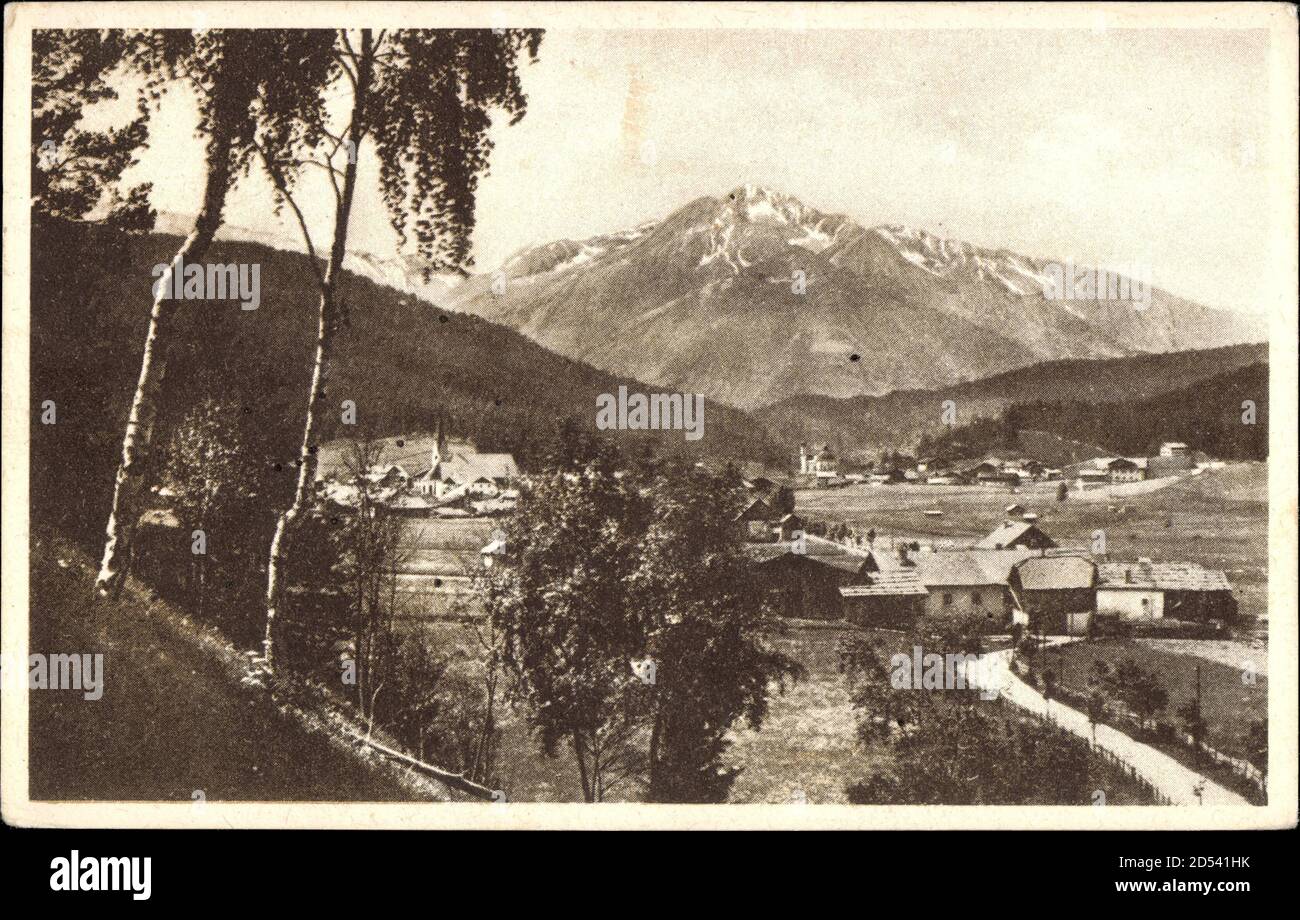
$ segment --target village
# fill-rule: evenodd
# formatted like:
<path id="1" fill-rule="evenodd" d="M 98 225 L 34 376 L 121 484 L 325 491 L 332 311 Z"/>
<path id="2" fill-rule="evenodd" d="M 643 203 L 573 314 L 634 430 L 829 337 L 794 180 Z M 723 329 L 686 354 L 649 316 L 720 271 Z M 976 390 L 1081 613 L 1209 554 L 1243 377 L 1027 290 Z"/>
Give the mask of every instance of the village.
<path id="1" fill-rule="evenodd" d="M 735 758 L 746 767 L 736 800 L 779 800 L 790 779 L 765 767 L 801 752 L 809 788 L 854 767 L 853 730 L 847 726 L 827 745 L 804 735 L 823 735 L 844 719 L 843 656 L 859 636 L 903 637 L 942 622 L 967 632 L 993 663 L 1016 675 L 1017 704 L 1069 722 L 1072 710 L 1087 735 L 1089 703 L 1106 668 L 1143 667 L 1167 690 L 1167 713 L 1144 725 L 1116 698 L 1102 717 L 1140 749 L 1134 758 L 1157 757 L 1166 771 L 1212 774 L 1222 795 L 1256 799 L 1263 781 L 1252 739 L 1264 717 L 1266 674 L 1246 689 L 1250 718 L 1239 718 L 1242 700 L 1237 671 L 1243 658 L 1266 658 L 1267 618 L 1262 573 L 1213 554 L 1214 541 L 1201 540 L 1200 518 L 1176 528 L 1169 508 L 1187 504 L 1179 491 L 1261 475 L 1252 465 L 1221 463 L 1183 443 L 1168 442 L 1152 457 L 1104 457 L 1057 469 L 1030 458 L 920 459 L 885 470 L 842 473 L 831 449 L 801 447 L 788 472 L 710 460 L 698 465 L 738 475 L 745 499 L 732 520 L 738 544 L 768 602 L 776 643 L 809 665 L 809 680 L 774 703 L 786 726 L 737 736 Z M 403 520 L 404 544 L 396 584 L 396 619 L 403 629 L 469 649 L 486 618 L 477 581 L 508 556 L 505 529 L 527 479 L 510 453 L 480 453 L 470 440 L 447 437 L 440 427 L 436 433 L 381 439 L 363 488 Z M 346 461 L 346 441 L 322 446 L 317 491 L 324 503 L 340 511 L 356 502 L 357 472 Z M 1175 713 L 1193 695 L 1205 710 L 1208 735 L 1193 739 Z M 1180 780 L 1151 792 L 1158 800 L 1188 798 L 1191 784 Z M 1231 572 L 1245 579 L 1243 601 Z M 1228 520 L 1216 511 L 1215 527 Z"/>
<path id="2" fill-rule="evenodd" d="M 734 521 L 756 576 L 768 589 L 775 610 L 787 618 L 845 622 L 869 628 L 902 628 L 922 615 L 981 616 L 990 634 L 1016 625 L 1039 635 L 1084 635 L 1120 624 L 1158 624 L 1160 634 L 1203 637 L 1221 634 L 1237 619 L 1237 605 L 1226 573 L 1193 562 L 1118 556 L 1097 535 L 1086 544 L 1063 545 L 1046 531 L 1020 489 L 1047 488 L 1054 505 L 1064 489 L 1085 492 L 1173 479 L 1224 466 L 1180 443 L 1169 442 L 1152 458 L 1102 457 L 1064 469 L 1052 469 L 1032 459 L 962 461 L 924 457 L 906 469 L 841 474 L 830 449 L 801 446 L 797 474 L 744 477 L 748 500 Z M 377 502 L 408 521 L 411 537 L 400 581 L 408 617 L 435 617 L 450 608 L 441 594 L 470 595 L 472 576 L 505 551 L 496 518 L 510 514 L 519 498 L 520 470 L 510 453 L 481 453 L 466 439 L 448 439 L 441 426 L 433 435 L 389 438 L 379 442 L 375 462 L 363 475 Z M 938 486 L 987 492 L 988 533 L 977 539 L 905 539 L 870 526 L 829 525 L 796 509 L 794 496 L 807 490 L 893 487 L 919 489 Z M 342 509 L 355 504 L 358 486 L 344 459 L 343 441 L 321 448 L 317 492 L 326 503 Z M 944 515 L 936 506 L 920 511 L 927 522 Z M 1125 506 L 1110 506 L 1111 513 L 1123 515 Z"/>

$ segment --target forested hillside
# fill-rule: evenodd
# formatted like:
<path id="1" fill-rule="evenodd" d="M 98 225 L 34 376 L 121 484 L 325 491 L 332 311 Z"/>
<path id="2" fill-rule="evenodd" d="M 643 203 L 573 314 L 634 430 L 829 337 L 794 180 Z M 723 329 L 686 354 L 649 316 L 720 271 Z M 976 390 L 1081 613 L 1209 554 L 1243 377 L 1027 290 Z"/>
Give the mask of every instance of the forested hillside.
<path id="1" fill-rule="evenodd" d="M 539 463 L 564 418 L 594 431 L 596 394 L 616 392 L 620 384 L 649 393 L 652 388 L 556 355 L 507 328 L 474 317 L 441 311 L 423 301 L 345 273 L 342 290 L 349 320 L 337 337 L 321 441 L 351 432 L 341 422 L 343 400 L 356 402 L 357 429 L 383 435 L 433 430 L 442 414 L 451 434 L 476 439 L 481 449 L 513 451 L 525 471 Z M 32 285 L 33 500 L 76 530 L 99 532 L 107 515 L 121 437 L 139 367 L 154 279 L 152 266 L 170 261 L 179 240 L 162 234 L 122 235 L 90 226 L 56 223 L 34 228 Z M 306 257 L 249 243 L 217 242 L 205 262 L 260 264 L 261 303 L 257 310 L 241 310 L 238 301 L 186 301 L 178 312 L 156 442 L 163 444 L 185 411 L 207 399 L 222 407 L 240 438 L 276 474 L 271 489 L 291 490 L 316 331 L 316 285 Z M 737 410 L 708 401 L 702 440 L 687 443 L 681 431 L 614 432 L 627 450 L 638 451 L 651 440 L 659 452 L 693 451 L 707 456 L 783 463 L 783 457 L 758 425 Z M 47 399 L 56 404 L 56 424 L 42 424 L 40 410 Z"/>
<path id="2" fill-rule="evenodd" d="M 1012 405 L 1041 401 L 1104 404 L 1142 401 L 1267 359 L 1267 345 L 1259 344 L 1095 360 L 1052 361 L 944 388 L 900 391 L 877 397 L 857 397 L 845 399 L 799 394 L 758 411 L 758 415 L 770 431 L 792 442 L 830 442 L 843 453 L 873 456 L 882 449 L 906 449 L 916 445 L 923 435 L 937 437 L 945 431 L 944 401 L 953 400 L 958 425 L 969 425 L 980 419 L 994 419 Z"/>
<path id="3" fill-rule="evenodd" d="M 1127 455 L 1154 455 L 1163 441 L 1181 441 L 1217 459 L 1266 460 L 1268 451 L 1268 363 L 1257 362 L 1170 392 L 1147 398 L 1107 402 L 1069 401 L 1038 401 L 1012 405 L 997 417 L 959 426 L 936 437 L 923 437 L 918 449 L 922 454 L 977 456 L 992 451 L 1014 449 L 1033 454 L 1024 441 L 1027 432 L 1049 433 L 1071 441 L 1097 445 L 1109 452 Z"/>

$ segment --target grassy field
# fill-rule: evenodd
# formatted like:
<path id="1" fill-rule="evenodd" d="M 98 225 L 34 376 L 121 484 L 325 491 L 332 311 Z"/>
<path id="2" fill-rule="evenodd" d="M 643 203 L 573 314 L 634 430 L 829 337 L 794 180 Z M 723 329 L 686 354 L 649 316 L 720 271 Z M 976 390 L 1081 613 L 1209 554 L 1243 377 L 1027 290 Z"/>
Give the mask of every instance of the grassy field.
<path id="1" fill-rule="evenodd" d="M 118 600 L 93 599 L 95 567 L 91 559 L 62 539 L 36 538 L 32 544 L 30 646 L 32 654 L 103 654 L 103 698 L 87 700 L 76 690 L 33 690 L 30 695 L 29 789 L 33 800 L 100 800 L 194 802 L 200 793 L 205 801 L 398 801 L 446 800 L 450 796 L 442 785 L 414 779 L 341 742 L 314 717 L 303 720 L 264 690 L 240 682 L 247 671 L 243 657 L 213 630 L 191 622 L 181 611 L 130 584 Z"/>
<path id="2" fill-rule="evenodd" d="M 862 532 L 874 527 L 879 545 L 889 548 L 891 540 L 905 539 L 940 545 L 950 541 L 960 548 L 986 535 L 1004 519 L 1004 507 L 1014 502 L 1039 515 L 1039 525 L 1061 545 L 1089 547 L 1094 531 L 1103 530 L 1111 559 L 1130 560 L 1143 556 L 1158 561 L 1190 561 L 1227 572 L 1242 614 L 1266 624 L 1268 544 L 1267 464 L 1239 463 L 1177 479 L 1157 490 L 1138 494 L 1107 495 L 1106 490 L 1071 494 L 1064 503 L 1055 501 L 1055 483 L 1043 483 L 1017 490 L 952 486 L 855 486 L 832 490 L 801 490 L 796 493 L 797 512 L 812 520 L 849 523 Z M 942 517 L 926 517 L 924 511 L 936 508 L 944 512 Z"/>
<path id="3" fill-rule="evenodd" d="M 1268 683 L 1266 674 L 1256 673 L 1253 683 L 1242 681 L 1243 667 L 1206 660 L 1200 655 L 1194 656 L 1161 649 L 1153 643 L 1122 639 L 1071 643 L 1034 655 L 1035 669 L 1050 668 L 1066 686 L 1080 692 L 1088 692 L 1088 677 L 1096 660 L 1103 660 L 1114 668 L 1125 659 L 1134 658 L 1157 675 L 1169 697 L 1169 703 L 1158 716 L 1180 726 L 1177 709 L 1195 697 L 1199 666 L 1202 714 L 1207 724 L 1206 743 L 1221 752 L 1245 759 L 1248 750 L 1246 744 L 1251 723 L 1267 717 Z"/>

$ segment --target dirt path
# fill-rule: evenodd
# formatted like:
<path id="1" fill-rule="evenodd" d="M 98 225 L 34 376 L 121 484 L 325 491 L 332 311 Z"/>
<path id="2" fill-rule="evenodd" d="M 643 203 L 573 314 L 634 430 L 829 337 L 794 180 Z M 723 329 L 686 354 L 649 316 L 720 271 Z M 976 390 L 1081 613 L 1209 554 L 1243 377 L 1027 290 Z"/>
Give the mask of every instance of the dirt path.
<path id="1" fill-rule="evenodd" d="M 1098 724 L 1096 728 L 1096 745 L 1110 752 L 1128 764 L 1176 805 L 1211 805 L 1250 806 L 1246 799 L 1188 768 L 1167 755 L 1106 725 Z M 1060 726 L 1083 739 L 1092 740 L 1093 730 L 1086 715 L 1056 701 L 1049 701 L 1014 674 L 1010 667 L 1011 650 L 981 655 L 980 667 L 971 672 L 975 686 L 997 689 L 1004 698 L 1029 711 L 1049 717 Z"/>

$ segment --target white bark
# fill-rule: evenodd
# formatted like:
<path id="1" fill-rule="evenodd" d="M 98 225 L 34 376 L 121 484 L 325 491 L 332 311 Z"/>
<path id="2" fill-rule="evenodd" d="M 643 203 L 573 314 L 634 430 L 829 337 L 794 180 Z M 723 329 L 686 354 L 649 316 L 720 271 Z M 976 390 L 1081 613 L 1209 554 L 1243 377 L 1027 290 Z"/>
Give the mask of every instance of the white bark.
<path id="1" fill-rule="evenodd" d="M 179 303 L 170 296 L 173 275 L 183 265 L 201 261 L 215 236 L 231 181 L 227 151 L 224 146 L 218 146 L 219 153 L 209 161 L 204 198 L 193 229 L 173 258 L 171 265 L 158 284 L 159 294 L 154 298 L 139 377 L 122 442 L 121 462 L 117 471 L 113 503 L 106 529 L 106 543 L 96 585 L 101 594 L 117 593 L 130 570 L 133 537 L 140 513 L 139 496 L 143 486 L 143 476 L 152 442 L 153 429 L 165 375 L 172 320 Z"/>

